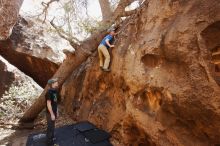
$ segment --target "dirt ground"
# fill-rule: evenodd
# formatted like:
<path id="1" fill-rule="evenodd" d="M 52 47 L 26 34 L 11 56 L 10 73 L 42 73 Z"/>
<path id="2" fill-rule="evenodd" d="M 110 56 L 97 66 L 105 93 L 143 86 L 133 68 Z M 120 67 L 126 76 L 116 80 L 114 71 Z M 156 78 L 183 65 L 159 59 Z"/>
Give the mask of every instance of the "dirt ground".
<path id="1" fill-rule="evenodd" d="M 44 112 L 32 123 L 28 123 L 17 125 L 19 124 L 13 123 L 8 124 L 0 121 L 0 146 L 26 146 L 26 142 L 29 134 L 46 130 L 46 125 L 45 112 Z M 60 114 L 56 122 L 56 127 L 60 127 L 61 126 L 75 123 L 76 122 L 63 112 L 64 113 Z"/>

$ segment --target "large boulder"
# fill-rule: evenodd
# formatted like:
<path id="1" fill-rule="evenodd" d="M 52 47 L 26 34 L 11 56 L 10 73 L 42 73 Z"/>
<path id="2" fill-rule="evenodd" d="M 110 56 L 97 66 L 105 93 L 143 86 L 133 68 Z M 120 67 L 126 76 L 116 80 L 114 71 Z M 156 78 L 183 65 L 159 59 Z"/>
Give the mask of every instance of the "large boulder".
<path id="1" fill-rule="evenodd" d="M 0 22 L 0 40 L 4 40 L 8 38 L 10 36 L 14 25 L 16 24 L 19 13 L 20 8 L 22 4 L 23 0 L 1 0 L 0 5 L 0 17 L 1 21 Z"/>
<path id="2" fill-rule="evenodd" d="M 220 144 L 220 94 L 218 76 L 219 51 L 220 39 L 220 0 L 200 1 L 202 0 L 184 1 L 161 1 L 149 0 L 148 7 L 145 7 L 127 22 L 130 24 L 124 26 L 117 38 L 116 46 L 112 51 L 112 56 L 111 73 L 102 72 L 99 68 L 97 56 L 91 57 L 83 64 L 73 71 L 71 76 L 64 83 L 61 92 L 64 98 L 64 107 L 71 117 L 80 120 L 89 120 L 101 127 L 111 132 L 113 136 L 113 142 L 115 146 L 131 145 L 168 146 L 204 146 Z"/>
<path id="3" fill-rule="evenodd" d="M 0 57 L 0 75 L 1 73 L 0 80 L 0 110 L 1 108 L 0 117 L 0 121 L 8 123 L 21 117 L 26 108 L 28 108 L 33 101 L 41 94 L 42 90 L 42 88 L 31 78 L 26 75 L 18 69 L 12 65 L 1 56 Z"/>
<path id="4" fill-rule="evenodd" d="M 26 19 L 19 17 L 18 21 L 14 27 L 11 36 L 7 39 L 3 41 L 0 41 L 0 54 L 12 64 L 17 67 L 26 74 L 34 79 L 37 83 L 43 87 L 46 85 L 48 79 L 51 78 L 65 58 L 65 54 L 61 51 L 64 49 L 70 50 L 73 49 L 69 43 L 53 33 L 51 29 L 47 24 L 43 24 L 35 19 Z"/>
<path id="5" fill-rule="evenodd" d="M 19 17 L 18 21 L 14 27 L 12 33 L 11 37 L 9 39 L 13 45 L 13 49 L 18 52 L 24 53 L 32 56 L 46 60 L 48 60 L 59 65 L 62 63 L 65 58 L 65 54 L 63 52 L 64 48 L 66 50 L 73 50 L 72 46 L 69 43 L 69 42 L 60 37 L 59 36 L 51 27 L 49 23 L 44 23 L 36 18 L 31 18 L 33 19 L 27 18 Z"/>

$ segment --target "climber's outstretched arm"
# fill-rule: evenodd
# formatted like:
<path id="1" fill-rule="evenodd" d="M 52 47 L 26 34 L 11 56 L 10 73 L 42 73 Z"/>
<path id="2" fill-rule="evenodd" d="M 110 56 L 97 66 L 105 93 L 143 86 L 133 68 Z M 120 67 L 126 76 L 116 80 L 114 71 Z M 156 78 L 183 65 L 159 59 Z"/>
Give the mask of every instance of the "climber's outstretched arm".
<path id="1" fill-rule="evenodd" d="M 108 46 L 112 48 L 115 46 L 113 44 L 112 46 L 109 42 L 109 39 L 105 39 L 107 40 L 105 41 Z"/>
<path id="2" fill-rule="evenodd" d="M 51 100 L 47 100 L 47 107 L 51 117 L 51 121 L 52 119 L 54 122 L 55 118 L 55 114 L 54 114 L 52 109 Z"/>

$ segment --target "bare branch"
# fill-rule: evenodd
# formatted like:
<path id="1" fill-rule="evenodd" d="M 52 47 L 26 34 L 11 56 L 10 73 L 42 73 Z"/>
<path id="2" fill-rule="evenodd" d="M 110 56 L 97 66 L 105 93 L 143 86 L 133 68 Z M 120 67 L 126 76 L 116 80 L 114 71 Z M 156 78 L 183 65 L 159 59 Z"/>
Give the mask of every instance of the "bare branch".
<path id="1" fill-rule="evenodd" d="M 51 26 L 54 28 L 60 37 L 70 42 L 71 45 L 76 49 L 78 49 L 80 45 L 79 43 L 81 42 L 76 38 L 72 36 L 67 35 L 67 33 L 61 28 L 55 25 L 53 21 L 55 20 L 53 19 L 54 20 L 50 21 Z"/>
<path id="2" fill-rule="evenodd" d="M 46 18 L 48 13 L 48 9 L 51 3 L 55 2 L 56 1 L 58 2 L 59 0 L 50 0 L 50 1 L 46 3 L 44 2 L 40 3 L 42 4 L 43 7 L 44 5 L 44 8 L 42 12 L 43 13 L 41 13 L 37 16 L 44 15 L 44 17 L 43 24 L 46 20 Z"/>
<path id="3" fill-rule="evenodd" d="M 79 45 L 83 42 L 80 41 L 76 38 L 72 36 L 70 36 L 61 28 L 55 25 L 53 22 L 54 18 L 51 22 L 50 20 L 50 23 L 52 26 L 56 31 L 60 37 L 68 41 L 72 47 L 76 50 L 79 49 L 86 53 L 87 54 L 91 54 L 93 53 L 89 51 L 84 49 Z"/>

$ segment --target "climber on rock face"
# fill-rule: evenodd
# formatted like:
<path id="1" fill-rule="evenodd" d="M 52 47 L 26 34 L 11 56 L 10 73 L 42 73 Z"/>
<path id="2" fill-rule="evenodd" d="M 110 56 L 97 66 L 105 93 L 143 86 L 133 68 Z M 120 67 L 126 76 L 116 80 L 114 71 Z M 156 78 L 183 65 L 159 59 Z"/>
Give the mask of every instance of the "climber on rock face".
<path id="1" fill-rule="evenodd" d="M 104 71 L 108 72 L 110 71 L 109 67 L 110 59 L 109 48 L 113 48 L 115 46 L 113 45 L 112 45 L 114 40 L 114 36 L 116 35 L 115 29 L 110 29 L 109 32 L 109 34 L 103 38 L 103 39 L 100 44 L 98 48 L 99 59 L 100 63 L 100 68 Z M 104 56 L 104 60 L 103 58 Z"/>
<path id="2" fill-rule="evenodd" d="M 55 128 L 55 121 L 57 117 L 57 102 L 59 94 L 57 89 L 58 89 L 59 84 L 58 83 L 58 79 L 54 78 L 56 79 L 52 79 L 48 80 L 49 89 L 48 90 L 45 96 L 46 102 L 46 111 L 47 127 L 47 134 L 46 132 L 47 140 L 47 145 L 50 146 L 57 146 L 57 144 L 55 144 L 54 130 Z"/>

